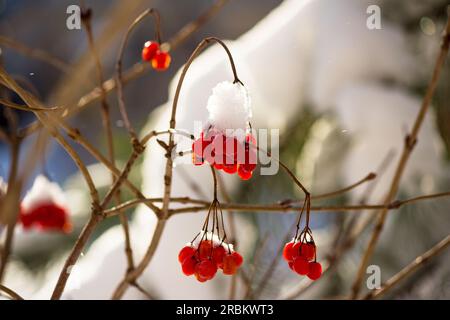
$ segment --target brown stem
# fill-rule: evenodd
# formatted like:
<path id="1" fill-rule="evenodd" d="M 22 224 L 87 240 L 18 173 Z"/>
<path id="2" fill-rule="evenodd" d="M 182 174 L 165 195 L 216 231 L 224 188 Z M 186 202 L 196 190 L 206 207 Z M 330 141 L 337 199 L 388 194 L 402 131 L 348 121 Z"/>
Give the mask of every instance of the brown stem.
<path id="1" fill-rule="evenodd" d="M 228 219 L 229 230 L 231 230 L 231 234 L 230 241 L 233 245 L 235 249 L 238 248 L 238 241 L 236 237 L 236 223 L 234 213 L 232 210 L 226 210 Z M 229 203 L 232 201 L 226 189 L 224 184 L 223 177 L 219 171 L 217 177 L 219 189 L 221 190 L 221 194 L 225 201 Z M 229 300 L 234 300 L 236 296 L 237 284 L 238 276 L 234 276 L 230 278 Z"/>
<path id="2" fill-rule="evenodd" d="M 116 64 L 116 73 L 115 82 L 117 86 L 117 92 L 119 109 L 126 129 L 127 129 L 133 141 L 137 142 L 138 138 L 136 132 L 131 124 L 125 104 L 124 100 L 123 89 L 124 84 L 123 81 L 122 68 L 124 51 L 128 41 L 129 36 L 136 26 L 145 18 L 150 15 L 154 16 L 155 27 L 155 31 L 158 43 L 161 43 L 160 16 L 157 10 L 152 8 L 146 10 L 137 17 L 129 27 L 125 35 L 119 50 L 119 52 Z"/>
<path id="3" fill-rule="evenodd" d="M 106 137 L 108 154 L 110 162 L 115 166 L 115 154 L 114 150 L 112 126 L 111 127 L 110 108 L 107 99 L 107 94 L 103 84 L 104 82 L 104 74 L 99 55 L 94 42 L 94 37 L 91 24 L 91 14 L 86 15 L 82 15 L 82 21 L 85 26 L 88 38 L 88 41 L 90 49 L 95 62 L 98 84 L 101 90 L 101 108 L 102 122 Z M 127 259 L 128 269 L 129 270 L 134 268 L 133 252 L 131 247 L 131 243 L 128 222 L 127 218 L 123 212 L 119 212 L 119 217 L 124 234 L 125 246 L 125 255 Z M 120 188 L 114 195 L 116 203 L 117 204 L 121 203 Z M 111 174 L 113 183 L 116 178 L 112 172 Z"/>
<path id="4" fill-rule="evenodd" d="M 65 73 L 69 73 L 73 70 L 68 64 L 58 58 L 51 55 L 47 52 L 43 50 L 29 47 L 17 41 L 4 36 L 0 36 L 0 44 L 6 47 L 8 47 L 28 57 L 39 60 L 43 61 Z"/>
<path id="5" fill-rule="evenodd" d="M 443 192 L 434 194 L 415 197 L 404 200 L 396 200 L 386 206 L 382 204 L 371 204 L 343 205 L 337 206 L 333 205 L 311 206 L 310 210 L 318 212 L 345 212 L 367 210 L 378 210 L 386 208 L 390 210 L 397 209 L 405 205 L 428 200 L 450 196 L 450 192 Z M 269 204 L 252 204 L 230 203 L 221 203 L 221 208 L 227 210 L 243 211 L 256 212 L 260 211 L 271 212 L 291 212 L 299 209 L 299 206 L 293 204 L 281 205 L 278 202 Z M 190 197 L 170 197 L 170 203 L 195 204 L 199 206 L 171 209 L 170 216 L 183 213 L 191 213 L 208 210 L 210 205 L 210 201 L 188 198 Z M 115 207 L 104 210 L 104 215 L 109 216 L 115 216 L 119 210 L 125 210 L 136 206 L 142 203 L 146 204 L 151 203 L 161 203 L 164 198 L 146 198 L 142 199 L 136 199 L 127 201 Z"/>
<path id="6" fill-rule="evenodd" d="M 20 146 L 21 140 L 16 136 L 15 129 L 13 129 L 14 131 L 10 138 L 11 142 L 10 146 L 11 148 L 11 158 L 9 172 L 7 193 L 5 197 L 10 199 L 10 201 L 15 198 L 19 201 L 18 196 L 13 196 L 12 193 L 16 193 L 20 192 L 20 187 L 17 189 L 16 184 L 18 183 L 17 178 L 19 158 Z M 7 217 L 6 237 L 5 242 L 3 248 L 1 252 L 0 271 L 0 284 L 1 284 L 5 273 L 7 264 L 10 254 L 13 242 L 14 232 L 17 220 L 18 213 L 19 209 L 19 204 L 17 203 L 14 205 L 15 209 L 11 216 Z"/>
<path id="7" fill-rule="evenodd" d="M 441 71 L 447 56 L 449 48 L 450 36 L 450 19 L 448 19 L 444 32 L 441 49 L 437 58 L 433 73 L 420 109 L 417 115 L 413 126 L 410 132 L 405 138 L 403 151 L 398 163 L 395 173 L 391 182 L 390 188 L 384 203 L 386 205 L 392 202 L 398 191 L 401 178 L 411 154 L 417 142 L 419 132 L 435 91 Z M 373 253 L 383 228 L 388 212 L 388 208 L 383 208 L 379 215 L 374 229 L 366 249 L 360 263 L 357 275 L 352 286 L 351 298 L 356 299 L 360 291 L 366 268 Z"/>
<path id="8" fill-rule="evenodd" d="M 321 199 L 334 197 L 345 193 L 351 190 L 356 188 L 361 185 L 376 178 L 376 174 L 374 173 L 369 173 L 368 175 L 359 181 L 344 188 L 335 191 L 317 195 L 311 196 L 311 200 L 316 200 Z"/>
<path id="9" fill-rule="evenodd" d="M 65 288 L 66 284 L 71 272 L 71 268 L 75 265 L 86 243 L 92 233 L 95 229 L 96 225 L 102 220 L 102 216 L 97 213 L 92 213 L 90 218 L 87 223 L 84 227 L 75 244 L 67 259 L 66 260 L 58 279 L 51 297 L 52 300 L 58 300 L 60 299 Z"/>
<path id="10" fill-rule="evenodd" d="M 10 297 L 15 300 L 24 300 L 20 295 L 11 289 L 5 286 L 0 284 L 0 291 L 2 291 L 8 295 Z"/>
<path id="11" fill-rule="evenodd" d="M 29 106 L 24 105 L 20 105 L 7 100 L 1 99 L 0 100 L 0 104 L 15 109 L 23 111 L 35 112 L 44 111 L 42 112 L 51 111 L 57 111 L 63 109 L 60 107 L 38 108 L 33 108 Z"/>

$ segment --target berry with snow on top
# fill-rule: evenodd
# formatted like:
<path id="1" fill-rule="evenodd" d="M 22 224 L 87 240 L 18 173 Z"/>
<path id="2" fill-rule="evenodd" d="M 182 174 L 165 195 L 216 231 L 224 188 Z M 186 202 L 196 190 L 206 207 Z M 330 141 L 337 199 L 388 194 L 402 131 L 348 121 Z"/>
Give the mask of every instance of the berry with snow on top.
<path id="1" fill-rule="evenodd" d="M 300 275 L 308 276 L 312 280 L 316 280 L 321 277 L 322 271 L 321 264 L 316 261 L 316 246 L 312 237 L 312 234 L 308 227 L 303 231 L 290 242 L 286 243 L 283 250 L 283 258 L 288 264 L 290 269 Z"/>
<path id="2" fill-rule="evenodd" d="M 208 126 L 200 133 L 200 137 L 193 142 L 192 147 L 192 160 L 195 165 L 201 165 L 207 162 L 218 170 L 222 170 L 226 173 L 231 174 L 237 173 L 240 178 L 244 180 L 250 179 L 256 167 L 257 159 L 257 146 L 255 137 L 248 131 L 248 127 L 251 116 L 250 100 L 247 92 L 241 83 L 221 82 L 213 88 L 212 95 L 209 97 L 207 107 L 209 114 Z"/>
<path id="3" fill-rule="evenodd" d="M 55 231 L 61 231 L 67 233 L 71 232 L 72 226 L 69 217 L 70 214 L 66 202 L 64 193 L 57 183 L 51 182 L 43 175 L 36 176 L 36 178 L 30 190 L 28 191 L 23 200 L 20 207 L 19 219 L 24 229 L 28 229 L 35 228 L 44 231 L 54 230 Z"/>
<path id="4" fill-rule="evenodd" d="M 218 270 L 221 269 L 224 275 L 234 275 L 243 262 L 243 258 L 238 252 L 234 250 L 232 245 L 225 242 L 210 232 L 206 232 L 201 231 L 197 237 L 190 243 L 181 249 L 178 256 L 178 260 L 181 264 L 182 272 L 187 276 L 194 275 L 199 282 L 205 282 L 214 278 Z"/>

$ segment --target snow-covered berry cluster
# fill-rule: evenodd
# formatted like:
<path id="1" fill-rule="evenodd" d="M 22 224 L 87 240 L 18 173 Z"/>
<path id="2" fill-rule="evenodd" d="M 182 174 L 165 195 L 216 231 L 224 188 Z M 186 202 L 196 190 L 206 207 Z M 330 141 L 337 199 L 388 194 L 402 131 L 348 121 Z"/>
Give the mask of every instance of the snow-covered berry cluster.
<path id="1" fill-rule="evenodd" d="M 222 170 L 229 174 L 233 174 L 237 173 L 241 179 L 246 180 L 250 179 L 257 163 L 257 145 L 255 137 L 249 131 L 249 121 L 251 117 L 250 99 L 245 88 L 240 83 L 222 82 L 213 88 L 213 94 L 209 97 L 207 108 L 209 112 L 208 126 L 201 132 L 199 137 L 192 143 L 192 151 L 193 163 L 196 165 L 202 165 L 205 161 L 218 170 Z"/>
<path id="2" fill-rule="evenodd" d="M 162 50 L 160 44 L 154 41 L 147 41 L 144 45 L 142 52 L 142 60 L 150 62 L 154 70 L 161 71 L 165 71 L 170 66 L 171 58 L 170 54 L 167 52 Z"/>
<path id="3" fill-rule="evenodd" d="M 312 238 L 312 234 L 307 230 L 303 231 L 299 237 L 294 238 L 291 242 L 286 243 L 283 252 L 283 258 L 287 261 L 290 268 L 292 270 L 300 275 L 304 275 L 308 276 L 312 280 L 316 280 L 320 277 L 322 273 L 322 269 L 321 264 L 316 261 L 316 246 Z"/>
<path id="4" fill-rule="evenodd" d="M 178 258 L 182 268 L 183 273 L 187 276 L 194 275 L 199 282 L 204 282 L 213 279 L 219 269 L 226 275 L 234 275 L 243 262 L 242 256 L 236 251 L 234 251 L 232 245 L 219 240 L 217 236 L 203 232 L 199 242 L 192 242 L 183 247 L 179 253 Z M 213 239 L 208 239 L 209 237 Z"/>
<path id="5" fill-rule="evenodd" d="M 45 231 L 50 230 L 61 231 L 67 233 L 71 231 L 72 227 L 69 217 L 69 210 L 67 206 L 64 193 L 57 183 L 51 182 L 43 175 L 36 176 L 36 178 L 31 188 L 27 193 L 21 203 L 19 217 L 21 223 L 24 229 L 29 229 L 34 228 Z"/>

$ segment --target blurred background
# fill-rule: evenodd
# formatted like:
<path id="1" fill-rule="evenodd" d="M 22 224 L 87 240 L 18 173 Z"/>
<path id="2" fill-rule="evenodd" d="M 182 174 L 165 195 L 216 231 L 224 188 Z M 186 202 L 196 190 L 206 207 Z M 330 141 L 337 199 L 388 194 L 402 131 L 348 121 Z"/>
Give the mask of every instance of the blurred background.
<path id="1" fill-rule="evenodd" d="M 404 138 L 418 110 L 432 71 L 449 5 L 445 0 L 358 1 L 248 0 L 211 1 L 151 0 L 115 1 L 84 1 L 93 13 L 92 20 L 95 42 L 107 79 L 113 77 L 119 46 L 130 23 L 146 8 L 155 7 L 161 13 L 163 41 L 167 40 L 217 2 L 222 6 L 206 23 L 171 52 L 172 64 L 166 72 L 154 72 L 149 68 L 125 87 L 125 97 L 131 121 L 139 132 L 167 128 L 167 114 L 179 70 L 201 39 L 211 35 L 228 40 L 241 78 L 248 86 L 252 97 L 255 128 L 280 129 L 280 157 L 315 194 L 344 187 L 375 171 L 379 175 L 376 180 L 348 194 L 315 204 L 380 203 L 387 190 Z M 49 106 L 72 105 L 97 86 L 94 60 L 90 54 L 85 30 L 66 29 L 67 9 L 74 1 L 38 0 L 0 0 L 0 46 L 2 63 L 18 82 Z M 312 227 L 319 250 L 319 260 L 332 261 L 348 237 L 362 228 L 358 238 L 321 280 L 306 289 L 308 281 L 291 273 L 284 262 L 277 264 L 273 273 L 267 274 L 279 246 L 295 218 L 295 214 L 236 213 L 234 238 L 245 257 L 244 281 L 239 277 L 234 296 L 240 298 L 341 298 L 347 295 L 372 228 L 366 227 L 373 217 L 371 212 L 313 214 Z M 89 215 L 89 195 L 73 161 L 56 142 L 51 142 L 42 164 L 36 164 L 36 175 L 44 172 L 65 189 L 75 227 L 71 234 L 27 232 L 17 227 L 12 254 L 4 282 L 28 298 L 48 298 L 63 262 Z M 440 198 L 403 207 L 391 214 L 370 264 L 380 265 L 383 282 L 447 235 L 450 228 L 450 198 Z M 432 105 L 402 184 L 399 199 L 450 190 L 450 128 L 450 66 L 446 63 Z M 200 230 L 203 213 L 174 217 L 168 225 L 152 263 L 139 283 L 155 298 L 230 298 L 230 279 L 223 277 L 204 285 L 182 276 L 176 259 L 177 251 Z M 64 299 L 107 299 L 126 269 L 119 218 L 112 218 L 103 222 L 96 231 L 71 277 Z M 215 83 L 230 78 L 225 54 L 212 47 L 199 57 L 186 80 L 180 103 L 178 126 L 192 131 L 193 120 L 204 120 L 206 101 Z M 450 254 L 445 252 L 387 294 L 386 298 L 450 299 Z M 242 183 L 231 177 L 223 178 L 233 202 L 264 203 L 302 197 L 287 176 L 279 173 L 275 176 L 256 176 L 249 182 Z M 151 145 L 129 178 L 149 197 L 161 195 L 164 159 L 160 150 Z M 211 182 L 207 170 L 180 166 L 175 177 L 174 195 L 210 198 Z M 106 142 L 101 125 L 100 104 L 96 100 L 69 121 L 106 155 Z M 147 208 L 129 211 L 132 238 L 136 256 L 140 257 L 148 244 L 155 222 Z M 128 136 L 119 115 L 116 92 L 108 94 L 118 166 L 126 161 L 131 151 Z M 147 20 L 138 26 L 131 36 L 124 54 L 124 70 L 139 62 L 143 43 L 154 36 L 153 22 Z M 111 182 L 109 172 L 77 144 L 72 144 L 88 165 L 99 188 L 104 192 Z M 38 59 L 31 59 L 17 44 L 44 51 L 62 61 L 67 70 L 63 71 Z M 375 3 L 381 10 L 381 30 L 367 29 L 368 7 Z M 10 162 L 10 149 L 0 142 L 0 174 L 6 181 Z M 21 128 L 35 121 L 33 113 L 16 111 Z M 146 299 L 143 294 L 132 287 L 125 298 Z M 23 145 L 21 164 L 34 141 L 33 135 Z M 8 122 L 1 110 L 0 125 L 8 131 Z M 10 92 L 5 92 L 12 101 L 20 103 L 20 99 Z M 133 199 L 124 189 L 123 200 Z M 29 178 L 23 193 L 33 182 Z"/>

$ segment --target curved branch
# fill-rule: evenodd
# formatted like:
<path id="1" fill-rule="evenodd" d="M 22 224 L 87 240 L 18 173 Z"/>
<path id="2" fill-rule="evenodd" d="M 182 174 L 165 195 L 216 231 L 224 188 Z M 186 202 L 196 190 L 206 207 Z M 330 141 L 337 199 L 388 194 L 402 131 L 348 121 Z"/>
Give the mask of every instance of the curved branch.
<path id="1" fill-rule="evenodd" d="M 12 299 L 17 300 L 25 300 L 21 296 L 11 289 L 5 286 L 0 284 L 0 291 L 2 291 L 12 298 Z"/>
<path id="2" fill-rule="evenodd" d="M 116 75 L 115 79 L 117 86 L 118 103 L 120 112 L 125 126 L 135 143 L 138 141 L 136 132 L 130 122 L 127 110 L 125 105 L 123 91 L 123 86 L 122 65 L 124 50 L 127 44 L 129 36 L 136 26 L 145 18 L 151 14 L 154 18 L 155 22 L 156 36 L 158 43 L 161 44 L 160 20 L 160 16 L 157 10 L 152 8 L 153 9 L 148 9 L 138 16 L 134 21 L 129 27 L 125 35 L 122 43 L 120 47 L 118 56 L 116 64 Z"/>
<path id="3" fill-rule="evenodd" d="M 240 83 L 242 86 L 243 84 L 238 77 L 234 61 L 230 51 L 223 41 L 215 37 L 207 37 L 200 42 L 193 52 L 184 66 L 178 82 L 174 97 L 172 108 L 171 118 L 170 123 L 170 128 L 175 130 L 176 119 L 176 115 L 179 97 L 181 90 L 182 85 L 184 81 L 186 74 L 190 66 L 195 59 L 211 42 L 215 42 L 221 45 L 226 52 L 228 56 L 231 68 L 233 73 L 234 79 L 233 83 Z"/>

